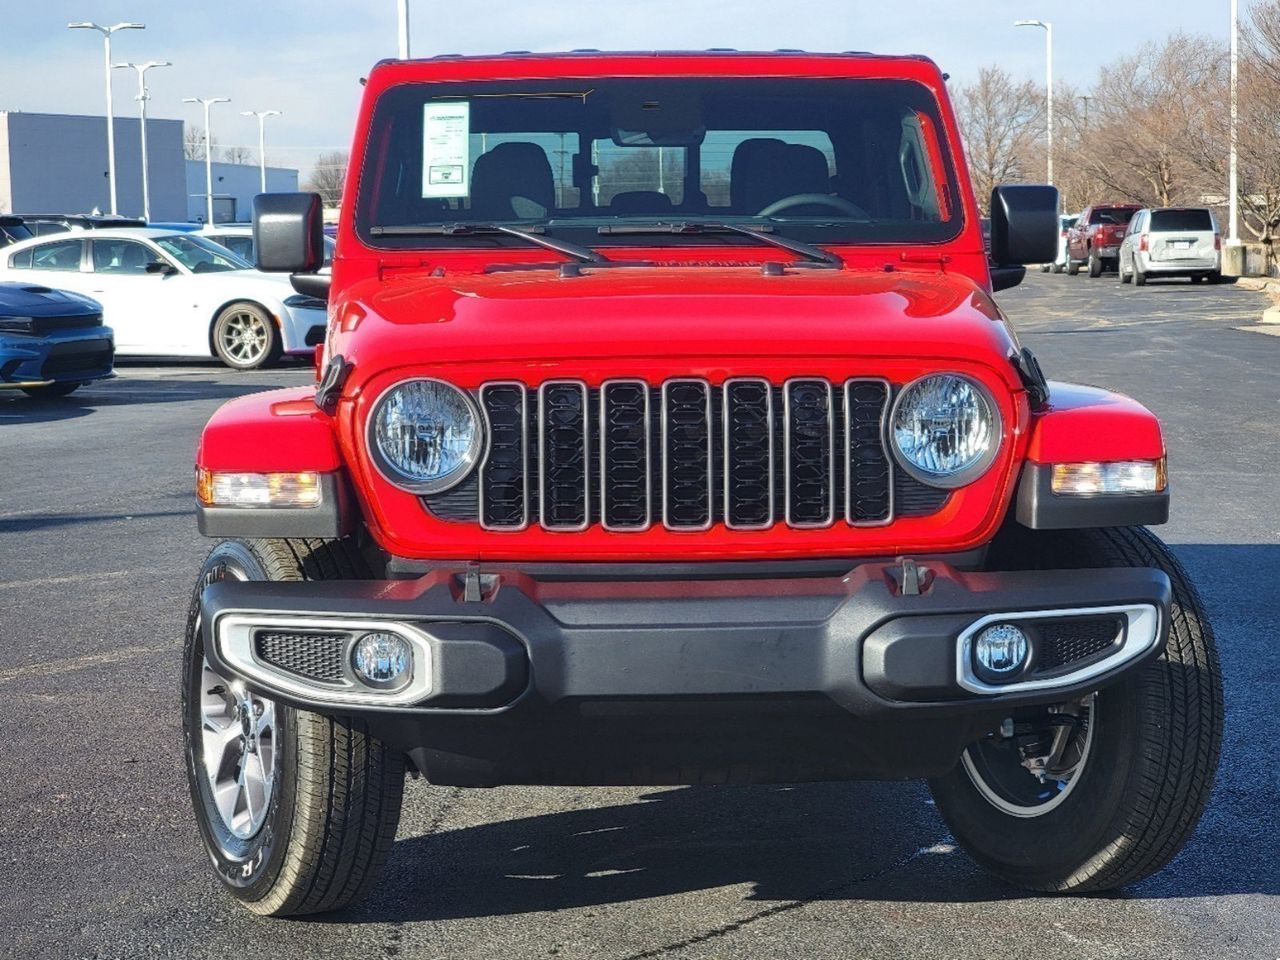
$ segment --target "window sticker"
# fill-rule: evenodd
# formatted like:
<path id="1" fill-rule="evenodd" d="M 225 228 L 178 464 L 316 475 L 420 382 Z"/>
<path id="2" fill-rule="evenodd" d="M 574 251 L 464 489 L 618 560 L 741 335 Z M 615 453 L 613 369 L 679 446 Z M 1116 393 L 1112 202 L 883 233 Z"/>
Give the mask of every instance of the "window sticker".
<path id="1" fill-rule="evenodd" d="M 463 198 L 469 196 L 469 173 L 470 103 L 466 101 L 449 102 L 429 102 L 424 105 L 424 127 L 422 193 L 423 198 Z"/>

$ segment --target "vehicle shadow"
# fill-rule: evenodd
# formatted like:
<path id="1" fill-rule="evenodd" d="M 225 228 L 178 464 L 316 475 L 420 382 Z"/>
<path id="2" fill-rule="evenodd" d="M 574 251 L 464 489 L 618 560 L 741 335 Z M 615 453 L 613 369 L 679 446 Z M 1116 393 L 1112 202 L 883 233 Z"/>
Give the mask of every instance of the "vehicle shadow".
<path id="1" fill-rule="evenodd" d="M 0 395 L 0 428 L 6 423 L 46 423 L 70 420 L 91 415 L 95 410 L 107 407 L 175 403 L 205 400 L 225 400 L 248 394 L 294 385 L 294 379 L 274 381 L 258 377 L 225 381 L 202 379 L 176 378 L 172 380 L 119 378 L 112 380 L 87 384 L 69 396 L 58 398 L 31 396 L 15 391 L 6 399 Z"/>

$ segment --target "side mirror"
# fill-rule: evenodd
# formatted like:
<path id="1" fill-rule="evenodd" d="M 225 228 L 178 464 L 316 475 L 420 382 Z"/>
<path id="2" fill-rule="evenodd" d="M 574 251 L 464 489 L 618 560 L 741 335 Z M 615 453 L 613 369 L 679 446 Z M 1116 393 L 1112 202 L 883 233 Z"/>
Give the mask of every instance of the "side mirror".
<path id="1" fill-rule="evenodd" d="M 155 260 L 147 263 L 145 269 L 148 274 L 159 274 L 166 277 L 177 272 L 175 267 L 171 264 L 162 260 Z"/>
<path id="2" fill-rule="evenodd" d="M 1059 194 L 1055 187 L 1044 185 L 1006 185 L 993 189 L 991 200 L 991 258 L 996 268 L 993 272 L 993 286 L 998 290 L 1017 285 L 1025 274 L 1022 265 L 1053 262 L 1057 258 L 1060 232 L 1059 209 Z"/>
<path id="3" fill-rule="evenodd" d="M 253 205 L 253 230 L 256 267 L 264 272 L 313 273 L 323 265 L 325 253 L 323 239 L 323 208 L 321 197 L 314 193 L 275 193 L 257 195 Z"/>

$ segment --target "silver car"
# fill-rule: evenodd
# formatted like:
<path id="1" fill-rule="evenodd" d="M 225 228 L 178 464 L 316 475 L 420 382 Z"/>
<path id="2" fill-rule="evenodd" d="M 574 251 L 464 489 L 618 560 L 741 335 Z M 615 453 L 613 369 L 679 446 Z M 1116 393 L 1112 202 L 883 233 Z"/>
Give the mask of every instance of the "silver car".
<path id="1" fill-rule="evenodd" d="M 1138 286 L 1144 285 L 1149 277 L 1188 277 L 1194 282 L 1200 282 L 1207 278 L 1215 282 L 1221 278 L 1221 236 L 1212 211 L 1202 207 L 1143 208 L 1134 215 L 1120 248 L 1118 260 L 1119 277 L 1122 283 L 1134 282 Z"/>

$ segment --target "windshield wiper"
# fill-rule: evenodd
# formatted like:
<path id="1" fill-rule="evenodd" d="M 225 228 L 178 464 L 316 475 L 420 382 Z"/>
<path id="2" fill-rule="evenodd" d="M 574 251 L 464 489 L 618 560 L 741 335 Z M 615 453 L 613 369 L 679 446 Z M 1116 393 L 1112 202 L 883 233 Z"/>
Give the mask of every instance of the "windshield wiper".
<path id="1" fill-rule="evenodd" d="M 378 225 L 370 227 L 370 235 L 377 237 L 454 236 L 471 236 L 493 234 L 513 236 L 540 247 L 555 251 L 586 263 L 606 263 L 611 261 L 600 253 L 588 247 L 552 237 L 539 235 L 546 231 L 541 227 L 518 228 L 502 224 L 488 223 L 454 222 L 438 224 Z"/>
<path id="2" fill-rule="evenodd" d="M 747 236 L 766 244 L 787 250 L 816 263 L 838 268 L 843 266 L 843 260 L 837 255 L 821 247 L 788 237 L 774 234 L 771 225 L 749 225 L 721 222 L 677 221 L 667 222 L 659 221 L 648 223 L 625 223 L 600 226 L 597 232 L 602 235 L 627 235 L 662 234 L 693 235 L 729 233 Z"/>

